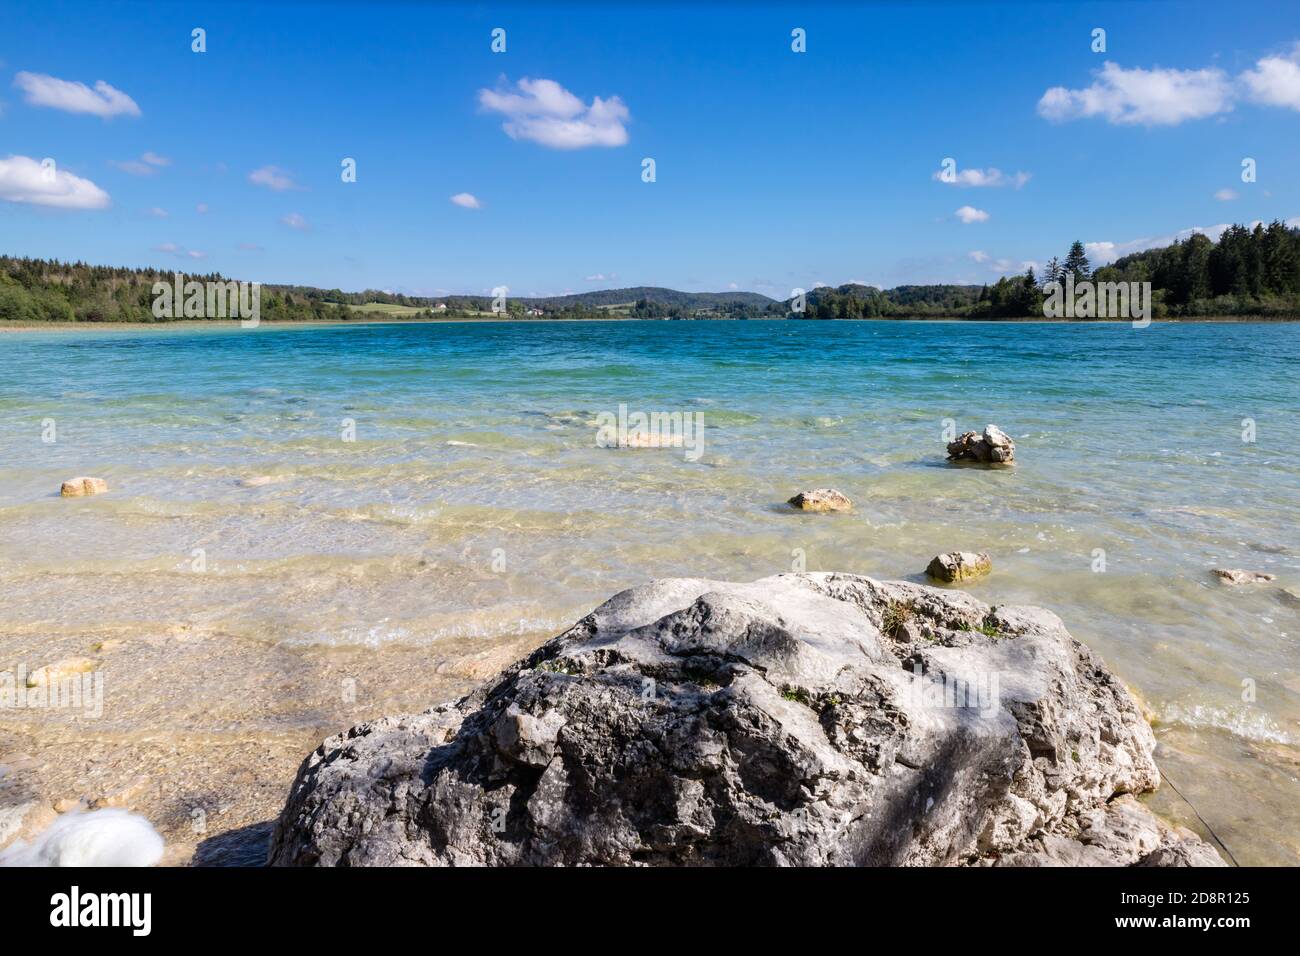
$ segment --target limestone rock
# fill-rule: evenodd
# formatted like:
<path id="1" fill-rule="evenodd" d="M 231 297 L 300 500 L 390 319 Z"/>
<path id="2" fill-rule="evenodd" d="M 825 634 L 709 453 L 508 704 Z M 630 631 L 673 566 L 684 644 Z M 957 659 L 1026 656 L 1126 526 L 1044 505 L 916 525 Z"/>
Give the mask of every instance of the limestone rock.
<path id="1" fill-rule="evenodd" d="M 1212 573 L 1220 579 L 1223 583 L 1235 586 L 1247 584 L 1274 582 L 1276 576 L 1272 574 L 1236 569 L 1213 569 Z"/>
<path id="2" fill-rule="evenodd" d="M 97 665 L 95 661 L 89 658 L 81 657 L 73 657 L 60 660 L 33 670 L 27 677 L 26 683 L 28 687 L 48 686 L 68 678 L 93 671 Z"/>
<path id="3" fill-rule="evenodd" d="M 1114 798 L 1156 788 L 1155 738 L 1127 690 L 1048 610 L 1017 606 L 989 607 L 963 592 L 834 573 L 799 573 L 744 584 L 669 578 L 626 590 L 462 700 L 411 716 L 382 718 L 329 738 L 303 762 L 273 833 L 269 861 L 278 865 L 966 865 L 1075 859 L 1087 864 L 1210 862 L 1215 851 L 1159 822 L 1141 803 Z"/>
<path id="4" fill-rule="evenodd" d="M 1015 446 L 1011 438 L 995 425 L 989 423 L 982 434 L 972 431 L 963 434 L 956 440 L 947 444 L 948 460 L 953 461 L 969 461 L 990 464 L 1014 464 Z"/>
<path id="5" fill-rule="evenodd" d="M 828 488 L 824 488 L 798 493 L 786 502 L 797 510 L 818 512 L 837 511 L 850 511 L 853 505 L 849 498 L 837 490 Z"/>
<path id="6" fill-rule="evenodd" d="M 106 480 L 100 478 L 80 476 L 64 481 L 61 486 L 60 494 L 64 497 L 73 497 L 86 496 L 104 493 L 109 490 Z"/>
<path id="7" fill-rule="evenodd" d="M 926 570 L 928 577 L 948 583 L 958 583 L 987 575 L 992 571 L 991 558 L 987 553 L 951 552 L 933 557 Z"/>

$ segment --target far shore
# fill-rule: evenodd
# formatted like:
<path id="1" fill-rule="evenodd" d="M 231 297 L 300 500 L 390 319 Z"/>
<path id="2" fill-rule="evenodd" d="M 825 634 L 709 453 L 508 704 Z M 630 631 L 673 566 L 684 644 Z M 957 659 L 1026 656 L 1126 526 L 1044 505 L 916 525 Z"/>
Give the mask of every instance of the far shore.
<path id="1" fill-rule="evenodd" d="M 523 325 L 553 322 L 665 322 L 802 321 L 823 324 L 846 322 L 943 322 L 979 324 L 1017 324 L 1022 323 L 1088 325 L 1107 324 L 1129 325 L 1134 319 L 1050 319 L 1034 317 L 974 318 L 955 316 L 930 316 L 882 317 L 866 319 L 801 320 L 772 317 L 745 319 L 726 318 L 674 320 L 666 319 L 640 319 L 624 316 L 513 318 L 482 317 L 406 318 L 393 316 L 380 319 L 288 321 L 261 320 L 255 328 L 315 328 L 337 326 L 510 323 Z M 179 328 L 241 329 L 238 319 L 178 319 L 153 322 L 61 322 L 33 323 L 0 321 L 0 332 L 63 331 L 134 331 Z M 1290 323 L 1300 321 L 1300 316 L 1271 317 L 1267 316 L 1208 316 L 1204 317 L 1165 317 L 1151 320 L 1152 324 Z"/>

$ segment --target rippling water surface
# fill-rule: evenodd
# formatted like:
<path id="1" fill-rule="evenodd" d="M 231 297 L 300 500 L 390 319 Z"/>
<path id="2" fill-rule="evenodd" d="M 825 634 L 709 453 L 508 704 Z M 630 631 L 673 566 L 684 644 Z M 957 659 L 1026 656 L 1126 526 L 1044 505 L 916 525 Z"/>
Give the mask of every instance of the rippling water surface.
<path id="1" fill-rule="evenodd" d="M 805 567 L 913 579 L 935 552 L 960 548 L 990 551 L 996 573 L 970 590 L 983 600 L 1048 605 L 1140 694 L 1156 719 L 1163 768 L 1243 862 L 1300 863 L 1300 464 L 1294 439 L 1300 398 L 1300 325 L 1080 325 L 868 322 L 540 323 L 47 332 L 0 334 L 0 651 L 40 664 L 46 645 L 67 651 L 108 634 L 127 641 L 187 628 L 253 683 L 266 654 L 464 655 L 557 632 L 611 593 L 654 576 L 686 575 L 741 579 Z M 625 403 L 632 411 L 702 412 L 705 449 L 696 462 L 675 450 L 596 448 L 596 417 Z M 997 472 L 943 465 L 945 418 L 962 430 L 995 422 L 1016 439 L 1018 467 Z M 795 490 L 830 484 L 856 501 L 853 515 L 796 515 L 781 505 Z M 59 481 L 78 473 L 106 477 L 112 493 L 89 500 L 60 500 Z M 1273 572 L 1275 585 L 1233 589 L 1214 582 L 1208 569 L 1226 566 Z M 172 704 L 149 705 L 147 684 L 119 720 L 162 724 L 182 718 Z M 1166 814 L 1191 821 L 1187 807 L 1167 788 L 1155 800 Z M 1243 419 L 1254 421 L 1256 441 L 1243 441 Z"/>

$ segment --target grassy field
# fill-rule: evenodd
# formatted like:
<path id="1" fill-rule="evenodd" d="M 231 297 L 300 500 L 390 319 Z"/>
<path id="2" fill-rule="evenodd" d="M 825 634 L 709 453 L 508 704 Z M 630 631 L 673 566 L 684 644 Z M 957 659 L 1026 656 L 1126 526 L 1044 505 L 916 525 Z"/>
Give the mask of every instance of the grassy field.
<path id="1" fill-rule="evenodd" d="M 372 302 L 361 305 L 353 305 L 349 307 L 354 311 L 364 313 L 379 313 L 397 316 L 411 316 L 426 310 L 420 307 Z"/>

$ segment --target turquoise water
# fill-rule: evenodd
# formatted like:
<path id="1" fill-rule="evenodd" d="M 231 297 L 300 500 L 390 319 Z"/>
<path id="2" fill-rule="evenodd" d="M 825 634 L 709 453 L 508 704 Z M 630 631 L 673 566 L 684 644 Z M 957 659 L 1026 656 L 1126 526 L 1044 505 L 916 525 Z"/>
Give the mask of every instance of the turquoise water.
<path id="1" fill-rule="evenodd" d="M 983 600 L 1042 604 L 1055 610 L 1146 702 L 1157 722 L 1162 764 L 1242 861 L 1300 863 L 1300 466 L 1294 436 L 1300 392 L 1300 326 L 1287 324 L 1099 325 L 868 322 L 536 323 L 61 331 L 0 334 L 0 628 L 12 655 L 44 642 L 112 633 L 147 634 L 183 621 L 231 648 L 470 647 L 555 633 L 614 591 L 654 576 L 691 575 L 746 579 L 803 566 L 913 579 L 935 553 L 958 548 L 990 551 L 996 571 L 970 590 Z M 700 413 L 705 440 L 697 461 L 678 449 L 597 448 L 598 415 L 628 410 Z M 961 431 L 996 423 L 1016 439 L 1018 466 L 998 472 L 944 465 L 945 419 Z M 781 504 L 798 489 L 836 486 L 857 504 L 851 515 L 795 515 Z M 77 473 L 106 477 L 113 491 L 96 499 L 60 500 L 59 482 Z M 1275 584 L 1235 589 L 1214 582 L 1212 566 L 1273 572 Z M 1255 441 L 1243 441 L 1243 419 L 1254 421 Z M 1184 814 L 1166 793 L 1162 810 Z"/>

